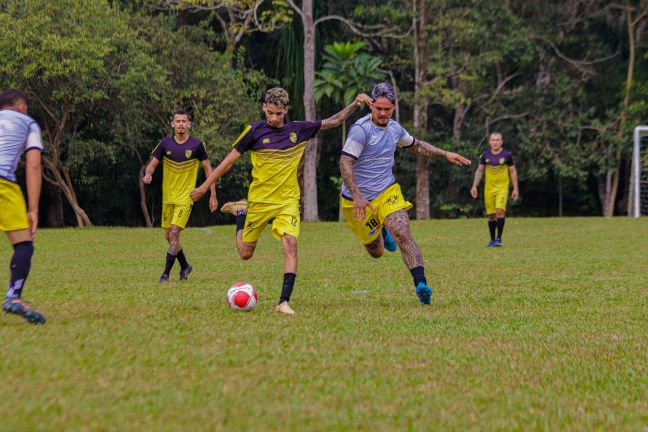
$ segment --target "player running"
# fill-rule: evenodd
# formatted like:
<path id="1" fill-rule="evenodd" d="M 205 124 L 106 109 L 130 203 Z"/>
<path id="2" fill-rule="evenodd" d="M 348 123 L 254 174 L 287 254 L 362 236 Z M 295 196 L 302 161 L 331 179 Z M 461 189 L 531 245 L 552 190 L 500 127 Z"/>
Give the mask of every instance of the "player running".
<path id="1" fill-rule="evenodd" d="M 298 262 L 297 245 L 300 229 L 300 191 L 297 176 L 297 171 L 308 140 L 313 138 L 319 131 L 339 127 L 357 107 L 370 102 L 369 95 L 359 94 L 354 102 L 338 113 L 324 120 L 287 122 L 286 118 L 289 108 L 289 95 L 283 88 L 272 88 L 266 94 L 262 105 L 266 120 L 249 124 L 234 143 L 234 148 L 215 169 L 203 184 L 191 192 L 191 198 L 195 201 L 201 198 L 211 186 L 229 170 L 245 151 L 251 151 L 252 173 L 253 180 L 248 192 L 248 199 L 224 204 L 221 211 L 236 216 L 236 242 L 239 255 L 245 261 L 253 256 L 259 236 L 267 224 L 272 220 L 272 235 L 283 243 L 284 256 L 284 277 L 282 289 L 276 312 L 293 315 L 295 311 L 288 305 L 294 286 Z"/>
<path id="2" fill-rule="evenodd" d="M 2 307 L 4 312 L 19 315 L 32 324 L 41 324 L 46 322 L 45 317 L 21 299 L 22 291 L 30 270 L 34 248 L 33 244 L 38 226 L 39 201 L 42 181 L 41 154 L 43 147 L 40 128 L 34 119 L 27 115 L 27 99 L 21 92 L 14 89 L 7 89 L 0 94 L 0 230 L 5 232 L 14 250 L 10 263 L 10 280 Z M 26 165 L 26 181 L 28 197 L 27 207 L 15 174 L 16 168 L 23 153 L 25 153 Z"/>
<path id="3" fill-rule="evenodd" d="M 494 132 L 489 135 L 489 143 L 490 149 L 485 151 L 481 156 L 479 165 L 475 173 L 472 187 L 470 192 L 472 197 L 476 199 L 478 195 L 477 187 L 486 171 L 484 197 L 490 235 L 490 240 L 486 247 L 500 247 L 502 243 L 502 235 L 505 223 L 505 217 L 510 181 L 514 184 L 511 196 L 514 201 L 519 200 L 518 177 L 511 153 L 503 147 L 502 133 Z"/>
<path id="4" fill-rule="evenodd" d="M 180 240 L 181 231 L 185 228 L 191 213 L 193 203 L 189 197 L 189 193 L 195 188 L 199 165 L 202 165 L 205 175 L 209 176 L 212 171 L 204 144 L 199 140 L 189 135 L 191 124 L 188 113 L 183 110 L 179 110 L 174 113 L 171 124 L 174 131 L 174 136 L 165 137 L 154 149 L 150 161 L 145 170 L 143 181 L 146 185 L 152 182 L 152 176 L 158 164 L 163 161 L 163 196 L 162 219 L 161 225 L 166 239 L 169 243 L 164 270 L 158 281 L 162 283 L 169 281 L 169 275 L 176 259 L 181 264 L 179 280 L 187 280 L 193 268 L 187 261 Z M 217 208 L 217 199 L 215 187 L 211 187 L 211 195 L 209 203 L 210 210 L 214 212 Z"/>
<path id="5" fill-rule="evenodd" d="M 413 205 L 405 200 L 392 172 L 396 148 L 405 148 L 413 153 L 429 157 L 436 156 L 445 157 L 448 162 L 462 166 L 469 166 L 472 162 L 458 154 L 442 150 L 413 137 L 397 122 L 391 119 L 395 106 L 395 94 L 393 86 L 388 83 L 379 83 L 372 91 L 371 113 L 355 122 L 351 127 L 340 158 L 340 169 L 343 180 L 341 202 L 342 212 L 347 223 L 372 257 L 377 258 L 382 256 L 385 248 L 394 252 L 397 246 L 401 248 L 403 260 L 412 275 L 417 296 L 422 304 L 430 304 L 432 292 L 426 281 L 421 253 L 409 230 L 408 211 Z"/>

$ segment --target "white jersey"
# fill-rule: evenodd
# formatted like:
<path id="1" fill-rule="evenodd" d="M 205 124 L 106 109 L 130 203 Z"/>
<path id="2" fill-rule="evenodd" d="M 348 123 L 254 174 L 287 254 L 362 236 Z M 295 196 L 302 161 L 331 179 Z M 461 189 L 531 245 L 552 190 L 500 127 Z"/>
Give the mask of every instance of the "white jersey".
<path id="1" fill-rule="evenodd" d="M 8 109 L 0 110 L 0 178 L 16 183 L 17 181 L 15 174 L 16 169 L 21 156 L 25 152 L 32 150 L 42 151 L 43 147 L 40 128 L 34 119 L 29 116 L 13 110 Z"/>
<path id="2" fill-rule="evenodd" d="M 398 147 L 410 147 L 414 142 L 414 138 L 397 122 L 390 119 L 386 127 L 377 126 L 371 119 L 371 115 L 367 115 L 357 121 L 350 127 L 347 138 L 342 150 L 342 154 L 357 160 L 353 166 L 353 173 L 357 184 L 363 197 L 368 200 L 374 199 L 395 182 L 392 170 L 394 163 L 394 153 Z M 342 195 L 347 198 L 352 198 L 346 184 L 342 185 Z"/>

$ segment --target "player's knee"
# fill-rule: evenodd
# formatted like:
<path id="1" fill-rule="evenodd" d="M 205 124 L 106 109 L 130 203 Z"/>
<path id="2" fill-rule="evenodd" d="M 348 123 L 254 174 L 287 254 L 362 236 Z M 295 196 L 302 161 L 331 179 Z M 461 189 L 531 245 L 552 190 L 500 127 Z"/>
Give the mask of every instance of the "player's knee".
<path id="1" fill-rule="evenodd" d="M 489 221 L 495 221 L 496 217 L 496 214 L 494 213 L 492 214 L 488 214 L 487 216 Z"/>
<path id="2" fill-rule="evenodd" d="M 366 249 L 370 256 L 374 258 L 380 258 L 384 253 L 384 247 L 372 247 L 374 248 L 367 247 Z"/>
<path id="3" fill-rule="evenodd" d="M 496 209 L 496 216 L 497 218 L 501 218 L 505 217 L 505 210 L 501 209 Z"/>
<path id="4" fill-rule="evenodd" d="M 242 260 L 248 260 L 253 257 L 254 252 L 253 251 L 245 250 L 238 250 L 239 255 Z"/>

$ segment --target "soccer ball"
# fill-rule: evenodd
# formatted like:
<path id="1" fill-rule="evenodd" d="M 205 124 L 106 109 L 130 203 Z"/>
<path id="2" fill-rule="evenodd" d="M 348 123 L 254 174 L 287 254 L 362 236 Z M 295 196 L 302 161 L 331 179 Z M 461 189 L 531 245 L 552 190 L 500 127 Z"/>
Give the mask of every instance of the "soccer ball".
<path id="1" fill-rule="evenodd" d="M 251 311 L 256 307 L 258 300 L 258 293 L 252 284 L 243 282 L 232 285 L 227 292 L 227 303 L 232 310 L 239 311 Z"/>

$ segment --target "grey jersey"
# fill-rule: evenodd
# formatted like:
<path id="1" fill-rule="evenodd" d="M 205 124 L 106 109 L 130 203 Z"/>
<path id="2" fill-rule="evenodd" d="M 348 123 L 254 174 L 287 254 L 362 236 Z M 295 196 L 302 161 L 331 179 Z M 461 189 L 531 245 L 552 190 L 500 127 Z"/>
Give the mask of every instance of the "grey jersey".
<path id="1" fill-rule="evenodd" d="M 15 172 L 22 153 L 32 150 L 43 151 L 43 146 L 41 136 L 41 130 L 36 121 L 29 116 L 13 110 L 6 109 L 0 111 L 0 177 L 15 183 L 17 180 Z"/>
<path id="2" fill-rule="evenodd" d="M 370 114 L 357 121 L 350 127 L 346 141 L 343 147 L 342 154 L 357 160 L 353 167 L 354 177 L 363 197 L 368 200 L 374 199 L 395 182 L 392 170 L 394 162 L 394 153 L 398 147 L 410 147 L 414 142 L 414 138 L 397 122 L 390 119 L 387 127 L 380 127 L 372 122 Z M 352 198 L 347 185 L 342 184 L 342 195 L 348 198 Z"/>

